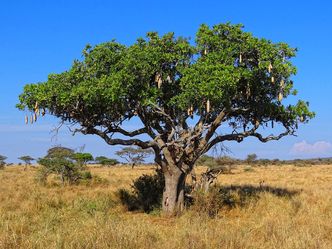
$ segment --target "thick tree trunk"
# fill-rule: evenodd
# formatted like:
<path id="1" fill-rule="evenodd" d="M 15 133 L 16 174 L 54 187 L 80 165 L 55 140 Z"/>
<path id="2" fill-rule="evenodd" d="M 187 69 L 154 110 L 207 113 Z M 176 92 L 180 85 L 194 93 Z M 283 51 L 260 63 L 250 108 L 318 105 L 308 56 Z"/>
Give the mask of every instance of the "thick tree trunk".
<path id="1" fill-rule="evenodd" d="M 181 171 L 177 169 L 170 172 L 165 172 L 165 186 L 163 194 L 163 198 L 162 207 L 164 214 L 169 215 L 174 215 L 179 214 L 183 211 L 184 207 L 184 192 L 185 188 L 186 174 Z"/>

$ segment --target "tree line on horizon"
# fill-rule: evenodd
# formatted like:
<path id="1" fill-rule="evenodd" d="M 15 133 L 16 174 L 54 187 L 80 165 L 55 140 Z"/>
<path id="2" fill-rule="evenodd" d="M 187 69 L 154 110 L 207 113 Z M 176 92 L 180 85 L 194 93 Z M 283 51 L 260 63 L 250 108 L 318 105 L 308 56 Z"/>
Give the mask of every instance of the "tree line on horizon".
<path id="1" fill-rule="evenodd" d="M 70 156 L 73 160 L 77 161 L 80 165 L 93 164 L 93 163 L 98 164 L 105 166 L 111 166 L 119 164 L 129 164 L 133 167 L 136 165 L 145 163 L 146 158 L 150 156 L 152 152 L 149 150 L 145 150 L 138 147 L 133 146 L 129 147 L 125 147 L 119 150 L 115 153 L 118 157 L 122 158 L 126 162 L 120 162 L 119 160 L 102 155 L 94 157 L 91 153 L 80 151 L 81 152 L 76 152 L 72 149 L 66 147 L 60 146 L 56 146 L 49 148 L 48 154 L 50 150 L 60 151 L 64 152 L 65 151 L 70 152 Z M 29 155 L 24 155 L 17 158 L 21 161 L 19 164 L 20 165 L 24 164 L 25 168 L 30 165 L 34 162 L 40 163 L 43 158 L 34 158 Z M 0 155 L 0 167 L 9 166 L 14 165 L 14 163 L 6 163 L 7 157 L 3 155 Z"/>
<path id="2" fill-rule="evenodd" d="M 322 157 L 303 159 L 297 158 L 284 160 L 276 158 L 272 159 L 264 158 L 260 158 L 254 153 L 247 155 L 246 159 L 242 159 L 224 155 L 225 156 L 218 156 L 204 155 L 197 161 L 197 165 L 202 166 L 206 166 L 212 168 L 218 165 L 238 165 L 247 164 L 257 166 L 282 165 L 293 165 L 297 166 L 306 165 L 313 165 L 332 164 L 332 157 Z M 144 160 L 151 155 L 151 151 L 133 147 L 125 147 L 120 150 L 116 151 L 116 155 L 125 161 L 121 162 L 116 159 L 103 156 L 99 156 L 93 157 L 92 153 L 84 152 L 73 152 L 73 157 L 80 165 L 94 164 L 98 164 L 103 166 L 126 165 L 136 166 L 140 164 L 151 164 Z M 25 168 L 30 165 L 32 165 L 34 161 L 38 163 L 41 158 L 36 159 L 28 155 L 18 157 L 22 162 L 17 164 L 20 165 L 24 164 Z M 6 162 L 7 157 L 3 155 L 0 155 L 0 169 L 7 165 L 8 167 L 16 164 Z M 64 149 L 65 150 L 70 148 L 58 146 L 50 148 Z"/>

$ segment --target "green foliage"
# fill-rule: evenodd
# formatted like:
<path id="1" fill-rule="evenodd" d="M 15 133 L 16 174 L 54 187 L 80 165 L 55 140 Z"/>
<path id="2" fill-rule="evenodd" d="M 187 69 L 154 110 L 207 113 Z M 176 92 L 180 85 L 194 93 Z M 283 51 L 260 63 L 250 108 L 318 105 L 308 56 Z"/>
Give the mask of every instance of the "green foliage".
<path id="1" fill-rule="evenodd" d="M 83 168 L 81 162 L 75 158 L 75 154 L 73 150 L 65 147 L 58 146 L 52 148 L 48 150 L 47 154 L 45 157 L 38 160 L 38 164 L 42 166 L 39 170 L 37 176 L 37 180 L 42 183 L 46 183 L 48 175 L 53 174 L 59 175 L 61 179 L 62 184 L 66 183 L 71 184 L 77 183 L 81 179 L 91 179 L 92 177 L 90 172 L 83 171 Z"/>
<path id="2" fill-rule="evenodd" d="M 35 159 L 30 156 L 26 155 L 28 156 L 22 156 L 17 159 L 24 161 L 23 162 L 27 165 L 31 165 L 31 162 L 35 160 Z"/>
<path id="3" fill-rule="evenodd" d="M 164 177 L 160 169 L 155 171 L 157 172 L 153 175 L 143 175 L 136 179 L 133 183 L 131 192 L 125 189 L 121 189 L 117 192 L 122 204 L 130 211 L 139 210 L 146 212 L 150 212 L 155 209 L 161 206 L 162 195 L 164 187 L 165 182 Z"/>
<path id="4" fill-rule="evenodd" d="M 273 126 L 273 123 L 279 123 L 292 133 L 296 129 L 299 122 L 306 122 L 315 115 L 309 111 L 307 102 L 301 101 L 294 105 L 284 105 L 279 96 L 296 95 L 291 78 L 297 71 L 290 59 L 296 55 L 296 49 L 290 47 L 285 43 L 274 43 L 269 40 L 254 37 L 251 33 L 243 31 L 243 26 L 227 23 L 213 26 L 201 25 L 196 35 L 196 44 L 191 44 L 188 40 L 170 33 L 160 36 L 155 32 L 148 33 L 146 38 L 140 38 L 132 45 L 126 46 L 114 41 L 103 43 L 94 47 L 88 46 L 83 50 L 83 61 L 75 60 L 71 68 L 61 74 L 50 74 L 46 82 L 25 85 L 17 108 L 35 111 L 36 106 L 65 121 L 77 122 L 86 128 L 86 133 L 97 134 L 91 127 L 113 128 L 117 132 L 121 131 L 116 127 L 125 120 L 129 120 L 139 114 L 146 119 L 163 124 L 167 123 L 168 116 L 177 124 L 188 118 L 187 111 L 188 107 L 193 106 L 193 114 L 205 117 L 206 113 L 205 109 L 206 101 L 210 101 L 212 110 L 204 122 L 211 123 L 217 116 L 221 110 L 227 110 L 227 115 L 223 121 L 235 129 L 246 126 Z M 162 84 L 159 89 L 155 80 L 160 77 Z M 167 115 L 160 115 L 155 109 L 165 111 Z"/>
<path id="5" fill-rule="evenodd" d="M 81 174 L 81 179 L 86 180 L 91 180 L 93 177 L 90 171 L 83 171 Z"/>
<path id="6" fill-rule="evenodd" d="M 57 146 L 50 148 L 47 152 L 46 158 L 61 158 L 72 159 L 74 155 L 74 150 L 72 149 L 60 146 Z"/>
<path id="7" fill-rule="evenodd" d="M 104 156 L 99 156 L 95 158 L 95 161 L 99 164 L 103 165 L 104 166 L 112 166 L 118 164 L 119 162 L 115 159 L 108 158 Z"/>
<path id="8" fill-rule="evenodd" d="M 73 158 L 76 162 L 78 164 L 82 167 L 85 167 L 87 163 L 94 160 L 93 156 L 89 153 L 75 153 L 73 156 Z"/>

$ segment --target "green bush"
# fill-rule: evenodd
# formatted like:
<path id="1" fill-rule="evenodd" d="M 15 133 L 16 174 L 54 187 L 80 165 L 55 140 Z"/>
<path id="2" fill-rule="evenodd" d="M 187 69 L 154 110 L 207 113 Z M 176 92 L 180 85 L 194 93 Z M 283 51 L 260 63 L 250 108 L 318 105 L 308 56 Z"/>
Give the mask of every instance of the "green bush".
<path id="1" fill-rule="evenodd" d="M 112 166 L 118 164 L 119 164 L 118 160 L 110 158 L 108 158 L 104 156 L 99 156 L 95 158 L 96 163 L 100 164 L 104 166 L 109 166 L 107 167 Z"/>
<path id="2" fill-rule="evenodd" d="M 47 177 L 51 174 L 55 174 L 59 176 L 63 185 L 64 183 L 72 184 L 77 183 L 81 180 L 91 180 L 93 175 L 88 171 L 83 171 L 86 165 L 82 161 L 77 159 L 77 155 L 85 155 L 83 154 L 75 154 L 73 150 L 68 148 L 58 146 L 53 148 L 49 149 L 47 155 L 43 158 L 39 159 L 38 162 L 41 166 L 38 171 L 37 176 L 37 180 L 41 183 L 45 184 L 47 181 Z"/>
<path id="3" fill-rule="evenodd" d="M 136 179 L 133 183 L 132 188 L 132 192 L 125 189 L 121 189 L 118 191 L 118 195 L 122 204 L 130 211 L 138 210 L 143 211 L 148 213 L 157 208 L 161 207 L 162 196 L 165 182 L 164 177 L 160 169 L 155 171 L 157 172 L 153 175 L 143 175 Z"/>
<path id="4" fill-rule="evenodd" d="M 91 180 L 93 177 L 90 171 L 83 171 L 81 174 L 81 179 L 86 180 Z"/>

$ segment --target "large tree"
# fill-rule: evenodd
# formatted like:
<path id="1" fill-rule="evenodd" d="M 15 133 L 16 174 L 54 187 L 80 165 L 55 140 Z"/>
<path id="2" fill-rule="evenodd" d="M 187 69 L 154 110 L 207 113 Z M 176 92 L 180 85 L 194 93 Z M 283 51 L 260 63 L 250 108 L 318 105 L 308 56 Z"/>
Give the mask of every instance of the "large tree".
<path id="1" fill-rule="evenodd" d="M 253 137 L 264 143 L 273 140 L 278 140 L 287 135 L 293 135 L 298 127 L 298 122 L 306 122 L 315 115 L 308 108 L 308 103 L 301 100 L 294 104 L 282 100 L 288 96 L 296 94 L 291 77 L 297 72 L 290 59 L 295 56 L 296 50 L 283 43 L 274 43 L 269 40 L 257 38 L 250 33 L 243 31 L 242 25 L 233 25 L 228 23 L 213 26 L 201 25 L 196 35 L 195 43 L 171 33 L 160 36 L 155 32 L 147 33 L 147 38 L 140 38 L 133 45 L 127 46 L 114 41 L 100 44 L 94 47 L 88 46 L 83 50 L 83 60 L 75 60 L 70 70 L 57 74 L 50 74 L 47 81 L 26 85 L 20 97 L 19 108 L 26 111 L 31 110 L 34 121 L 39 113 L 46 113 L 58 117 L 62 122 L 79 126 L 74 132 L 99 135 L 108 145 L 138 146 L 144 149 L 153 148 L 156 163 L 161 167 L 165 177 L 165 186 L 162 205 L 165 212 L 172 213 L 182 210 L 184 201 L 184 189 L 186 177 L 192 170 L 197 159 L 218 143 L 229 141 L 241 142 L 244 138 Z M 126 129 L 126 121 L 133 121 L 138 128 L 133 130 Z M 269 134 L 265 128 L 274 127 L 275 133 Z"/>

